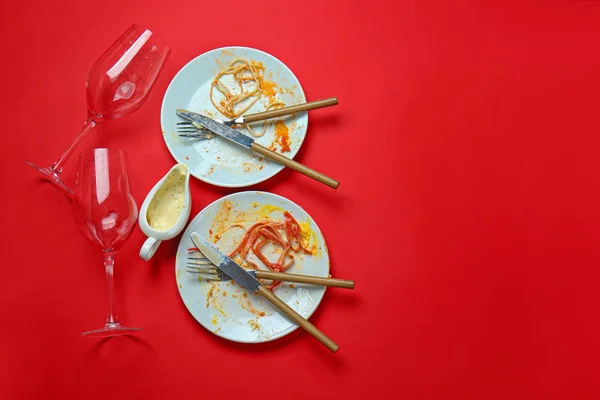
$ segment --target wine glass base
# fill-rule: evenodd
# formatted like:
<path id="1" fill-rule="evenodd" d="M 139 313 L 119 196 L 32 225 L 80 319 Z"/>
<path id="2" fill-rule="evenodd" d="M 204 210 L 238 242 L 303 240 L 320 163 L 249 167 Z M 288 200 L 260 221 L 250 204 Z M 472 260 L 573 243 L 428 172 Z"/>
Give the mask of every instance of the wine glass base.
<path id="1" fill-rule="evenodd" d="M 53 183 L 60 188 L 65 191 L 72 196 L 73 194 L 72 190 L 65 185 L 62 180 L 60 173 L 51 167 L 47 168 L 43 168 L 36 165 L 28 161 L 26 161 L 28 165 L 34 168 L 44 175 L 46 179 Z"/>
<path id="2" fill-rule="evenodd" d="M 96 337 L 109 337 L 126 335 L 130 335 L 135 333 L 141 331 L 141 328 L 133 328 L 125 327 L 118 323 L 109 323 L 111 324 L 106 324 L 103 328 L 89 331 L 82 333 L 83 336 Z"/>

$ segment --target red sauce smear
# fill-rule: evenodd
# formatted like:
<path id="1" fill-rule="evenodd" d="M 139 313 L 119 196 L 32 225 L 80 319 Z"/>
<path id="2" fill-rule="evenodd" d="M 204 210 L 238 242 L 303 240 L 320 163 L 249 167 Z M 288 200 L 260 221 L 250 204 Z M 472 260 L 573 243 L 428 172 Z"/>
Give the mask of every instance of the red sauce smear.
<path id="1" fill-rule="evenodd" d="M 302 252 L 306 254 L 311 254 L 313 253 L 302 244 L 302 231 L 300 226 L 289 211 L 284 211 L 284 223 L 268 220 L 255 223 L 248 229 L 241 241 L 232 252 L 228 253 L 228 257 L 232 258 L 239 255 L 244 262 L 251 268 L 255 270 L 259 269 L 257 265 L 248 259 L 250 249 L 254 253 L 269 270 L 276 272 L 283 272 L 289 268 L 294 262 L 294 253 Z M 273 262 L 268 259 L 262 252 L 263 247 L 268 243 L 272 243 L 275 246 L 280 248 L 281 252 L 277 260 Z M 272 281 L 271 285 L 265 285 L 265 287 L 271 290 L 280 285 L 282 281 Z M 199 251 L 196 247 L 188 249 L 188 251 Z M 280 231 L 285 232 L 284 236 Z"/>

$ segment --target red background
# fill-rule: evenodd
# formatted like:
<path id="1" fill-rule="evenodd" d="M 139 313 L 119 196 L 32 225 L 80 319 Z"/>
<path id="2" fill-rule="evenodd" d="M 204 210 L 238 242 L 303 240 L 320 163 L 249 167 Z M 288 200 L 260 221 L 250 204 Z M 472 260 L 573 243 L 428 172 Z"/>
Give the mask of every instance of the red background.
<path id="1" fill-rule="evenodd" d="M 2 262 L 0 320 L 0 398 L 56 398 L 330 398 L 503 399 L 593 398 L 600 396 L 598 307 L 600 139 L 600 2 L 584 1 L 481 5 L 477 2 L 379 1 L 242 2 L 238 1 L 115 1 L 5 2 L 0 17 L 2 47 L 0 108 L 2 127 Z M 133 192 L 138 203 L 174 162 L 163 143 L 159 120 L 161 99 L 172 77 L 188 61 L 207 50 L 228 45 L 246 45 L 264 50 L 283 60 L 300 79 L 309 100 L 338 96 L 340 106 L 311 112 L 307 139 L 297 159 L 341 181 L 337 192 L 288 170 L 255 188 L 283 195 L 303 206 L 321 226 L 330 249 L 333 275 L 357 281 L 356 291 L 329 290 L 312 321 L 342 346 L 335 356 L 302 330 L 267 345 L 241 345 L 222 340 L 202 328 L 189 314 L 178 296 L 173 269 L 177 240 L 164 244 L 150 264 L 136 257 L 144 238 L 137 227 L 116 260 L 116 283 L 120 318 L 127 324 L 145 328 L 137 339 L 98 340 L 80 337 L 82 331 L 100 326 L 106 314 L 106 291 L 101 256 L 77 231 L 68 200 L 24 164 L 25 158 L 49 166 L 73 139 L 85 117 L 84 82 L 92 62 L 134 21 L 150 27 L 172 46 L 172 53 L 146 105 L 135 114 L 97 127 L 77 150 L 101 146 L 122 147 L 129 152 Z M 193 215 L 218 197 L 233 192 L 193 181 Z M 65 180 L 74 183 L 75 161 L 67 163 Z"/>

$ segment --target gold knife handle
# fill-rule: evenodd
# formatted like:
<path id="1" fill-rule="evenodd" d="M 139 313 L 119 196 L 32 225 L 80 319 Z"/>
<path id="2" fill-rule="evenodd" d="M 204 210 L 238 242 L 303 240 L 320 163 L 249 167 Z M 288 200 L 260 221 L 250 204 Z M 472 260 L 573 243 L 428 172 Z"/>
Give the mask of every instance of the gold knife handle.
<path id="1" fill-rule="evenodd" d="M 327 99 L 321 100 L 284 107 L 279 109 L 266 111 L 243 116 L 244 123 L 250 123 L 264 120 L 288 115 L 303 111 L 307 111 L 339 104 L 337 98 L 329 98 Z"/>
<path id="2" fill-rule="evenodd" d="M 297 162 L 267 148 L 254 141 L 251 145 L 252 150 L 262 155 L 288 167 L 307 176 L 335 189 L 339 186 L 339 182 Z"/>
<path id="3" fill-rule="evenodd" d="M 256 277 L 262 279 L 266 279 L 279 281 L 303 283 L 323 286 L 343 288 L 354 289 L 354 281 L 330 278 L 326 278 L 299 274 L 284 273 L 265 271 L 256 271 Z"/>
<path id="4" fill-rule="evenodd" d="M 300 315 L 284 302 L 263 286 L 260 286 L 257 292 L 289 317 L 293 321 L 326 346 L 330 350 L 335 353 L 339 347 L 334 341 L 329 338 L 321 331 Z"/>

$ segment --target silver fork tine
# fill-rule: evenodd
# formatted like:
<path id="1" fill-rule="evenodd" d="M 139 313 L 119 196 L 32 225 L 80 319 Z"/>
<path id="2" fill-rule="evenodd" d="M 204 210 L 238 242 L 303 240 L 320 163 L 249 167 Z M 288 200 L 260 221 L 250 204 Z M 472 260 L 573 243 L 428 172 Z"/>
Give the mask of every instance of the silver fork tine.
<path id="1" fill-rule="evenodd" d="M 186 271 L 196 274 L 200 275 L 208 279 L 217 280 L 222 280 L 222 275 L 218 269 L 211 263 L 210 265 L 206 264 L 196 264 L 200 261 L 196 261 L 188 259 L 188 262 L 185 267 Z"/>
<path id="2" fill-rule="evenodd" d="M 197 271 L 208 273 L 217 273 L 217 269 L 215 267 L 205 266 L 199 266 L 195 264 L 191 263 L 187 263 L 186 266 Z"/>
<path id="3" fill-rule="evenodd" d="M 186 263 L 186 268 L 192 269 L 199 272 L 212 274 L 216 274 L 218 273 L 218 269 L 214 267 L 202 266 L 198 266 L 194 264 Z"/>
<path id="4" fill-rule="evenodd" d="M 183 121 L 181 122 L 177 122 L 178 127 L 183 127 L 181 128 L 189 127 L 193 127 L 196 129 L 204 129 L 204 127 L 196 123 L 187 121 Z"/>
<path id="5" fill-rule="evenodd" d="M 214 134 L 207 134 L 201 133 L 195 132 L 197 133 L 178 133 L 178 136 L 184 138 L 193 138 L 201 140 L 206 140 L 214 138 Z"/>
<path id="6" fill-rule="evenodd" d="M 197 275 L 210 280 L 219 281 L 221 280 L 219 276 L 217 275 L 203 273 L 190 269 L 187 266 L 185 269 L 186 271 L 195 275 Z"/>
<path id="7" fill-rule="evenodd" d="M 212 274 L 217 273 L 217 272 L 216 268 L 205 266 L 199 266 L 192 263 L 188 263 L 184 266 L 187 268 L 192 269 L 195 271 L 206 273 L 210 273 Z"/>
<path id="8" fill-rule="evenodd" d="M 188 257 L 188 261 L 191 262 L 192 262 L 196 265 L 202 265 L 213 266 L 214 269 L 214 266 L 211 261 L 207 259 L 202 257 Z"/>
<path id="9" fill-rule="evenodd" d="M 202 255 L 199 251 L 197 255 L 187 257 L 187 262 L 185 268 L 187 272 L 199 275 L 207 279 L 220 281 L 223 280 L 223 275 L 221 272 L 212 262 Z"/>
<path id="10" fill-rule="evenodd" d="M 178 122 L 177 125 L 176 123 L 178 131 L 180 129 L 186 129 L 191 128 L 197 130 L 204 131 L 208 131 L 205 127 L 194 122 L 184 121 L 182 122 Z"/>
<path id="11" fill-rule="evenodd" d="M 211 272 L 215 272 L 219 270 L 211 263 L 205 263 L 201 261 L 197 261 L 189 259 L 188 260 L 186 264 L 186 265 L 195 269 L 208 271 Z"/>
<path id="12" fill-rule="evenodd" d="M 206 140 L 211 139 L 215 137 L 213 133 L 206 129 L 202 126 L 196 123 L 187 121 L 176 122 L 176 126 L 177 132 L 179 137 L 187 138 L 191 138 L 199 140 Z"/>

